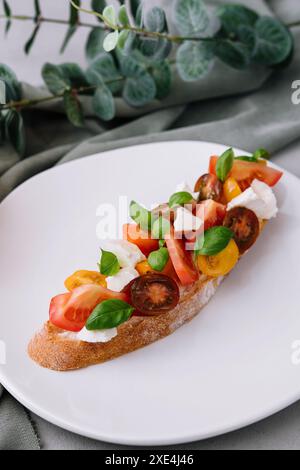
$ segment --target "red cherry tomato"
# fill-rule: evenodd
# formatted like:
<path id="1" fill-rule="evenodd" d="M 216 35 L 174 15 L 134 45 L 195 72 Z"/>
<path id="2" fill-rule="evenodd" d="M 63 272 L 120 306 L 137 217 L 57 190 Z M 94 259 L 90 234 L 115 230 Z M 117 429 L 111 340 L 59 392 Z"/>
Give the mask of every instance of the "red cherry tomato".
<path id="1" fill-rule="evenodd" d="M 185 248 L 185 241 L 180 239 L 175 238 L 174 233 L 171 233 L 166 242 L 170 257 L 174 267 L 176 273 L 180 281 L 184 285 L 188 285 L 198 280 L 199 274 L 197 269 L 193 261 L 192 256 L 192 251 L 187 251 Z"/>
<path id="2" fill-rule="evenodd" d="M 51 300 L 49 314 L 51 323 L 59 328 L 76 332 L 80 331 L 85 325 L 88 318 L 94 309 L 101 301 L 111 299 L 117 299 L 127 301 L 128 297 L 127 294 L 114 292 L 99 285 L 84 285 L 75 289 L 70 293 L 59 295 L 55 297 Z"/>
<path id="3" fill-rule="evenodd" d="M 209 199 L 216 200 L 214 201 L 219 202 L 222 200 L 223 190 L 223 184 L 217 179 L 216 175 L 210 174 L 203 174 L 197 181 L 195 185 L 194 191 L 199 193 L 198 198 L 198 202 Z"/>
<path id="4" fill-rule="evenodd" d="M 271 187 L 275 185 L 280 179 L 282 177 L 283 173 L 273 168 L 260 163 L 241 161 L 243 160 L 235 160 L 233 167 L 229 175 L 236 180 L 243 191 L 250 186 L 254 179 L 257 179 L 267 184 Z M 216 176 L 216 165 L 219 158 L 213 155 L 210 160 L 209 173 Z"/>
<path id="5" fill-rule="evenodd" d="M 216 202 L 212 200 L 207 200 L 197 204 L 196 212 L 196 216 L 203 220 L 204 220 L 204 230 L 207 230 L 212 227 L 222 225 L 226 214 L 226 206 L 220 203 Z"/>
<path id="6" fill-rule="evenodd" d="M 152 239 L 150 235 L 146 232 L 141 230 L 139 226 L 135 224 L 125 224 L 123 227 L 123 239 L 128 241 L 138 246 L 145 256 L 147 256 L 153 251 L 158 250 L 158 240 Z"/>

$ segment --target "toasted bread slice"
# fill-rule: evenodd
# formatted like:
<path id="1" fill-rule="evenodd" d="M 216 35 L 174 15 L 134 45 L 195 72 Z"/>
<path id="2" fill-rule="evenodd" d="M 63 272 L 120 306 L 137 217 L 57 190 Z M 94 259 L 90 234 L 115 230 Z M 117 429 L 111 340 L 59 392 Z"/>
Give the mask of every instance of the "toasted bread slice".
<path id="1" fill-rule="evenodd" d="M 223 278 L 201 279 L 192 286 L 182 290 L 180 302 L 173 311 L 154 317 L 146 317 L 134 316 L 118 327 L 118 335 L 106 343 L 89 343 L 68 338 L 63 331 L 47 322 L 42 329 L 31 341 L 28 348 L 28 352 L 31 358 L 43 367 L 59 371 L 65 371 L 83 368 L 92 365 L 101 363 L 141 348 L 167 336 L 198 314 L 214 295 Z"/>

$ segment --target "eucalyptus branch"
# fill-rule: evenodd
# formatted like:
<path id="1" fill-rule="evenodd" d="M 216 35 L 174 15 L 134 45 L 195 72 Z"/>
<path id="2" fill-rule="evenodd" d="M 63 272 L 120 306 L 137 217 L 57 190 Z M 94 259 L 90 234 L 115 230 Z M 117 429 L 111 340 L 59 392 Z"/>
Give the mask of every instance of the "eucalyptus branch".
<path id="1" fill-rule="evenodd" d="M 30 108 L 35 106 L 41 104 L 56 100 L 64 97 L 65 92 L 61 92 L 61 93 L 50 95 L 46 97 L 42 98 L 32 99 L 33 100 L 28 99 L 24 99 L 17 101 L 11 101 L 7 103 L 0 106 L 0 111 L 8 110 L 10 109 L 14 109 L 19 111 L 25 108 Z M 72 92 L 77 95 L 81 95 L 86 93 L 95 91 L 98 88 L 95 84 L 90 86 L 83 86 L 76 88 L 71 89 Z M 125 77 L 120 77 L 115 79 L 106 81 L 105 84 L 108 85 L 119 81 L 123 81 Z"/>
<path id="2" fill-rule="evenodd" d="M 113 31 L 119 31 L 117 32 L 125 31 L 132 32 L 138 35 L 143 37 L 147 37 L 155 39 L 162 39 L 167 40 L 171 42 L 177 43 L 181 43 L 185 41 L 204 41 L 206 42 L 215 41 L 215 38 L 210 37 L 188 36 L 171 35 L 167 33 L 162 32 L 150 31 L 143 28 L 136 27 L 129 25 L 120 25 L 111 23 L 109 20 L 100 13 L 95 11 L 83 8 L 77 5 L 73 0 L 69 0 L 72 6 L 80 12 L 95 16 L 102 20 L 103 24 L 103 27 L 109 28 Z"/>
<path id="3" fill-rule="evenodd" d="M 48 23 L 64 25 L 64 26 L 69 25 L 69 20 L 65 20 L 56 18 L 49 18 L 41 16 L 40 16 L 38 20 L 39 23 Z M 26 15 L 11 15 L 9 18 L 10 20 L 29 21 L 35 22 L 36 18 L 34 16 Z M 104 24 L 98 23 L 100 24 L 95 24 L 84 22 L 79 21 L 77 25 L 78 26 L 82 27 L 91 28 L 99 27 L 104 29 L 108 29 L 107 28 Z M 5 18 L 7 21 L 7 16 L 5 15 L 0 15 L 0 20 L 4 20 Z"/>

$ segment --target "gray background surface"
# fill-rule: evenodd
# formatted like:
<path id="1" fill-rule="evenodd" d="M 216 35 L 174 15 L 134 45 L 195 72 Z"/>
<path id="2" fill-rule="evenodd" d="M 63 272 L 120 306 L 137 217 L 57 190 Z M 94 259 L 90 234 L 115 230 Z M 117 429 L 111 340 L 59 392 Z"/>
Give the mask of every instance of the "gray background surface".
<path id="1" fill-rule="evenodd" d="M 43 25 L 30 56 L 26 57 L 23 52 L 23 45 L 30 35 L 32 30 L 32 22 L 14 22 L 7 40 L 3 36 L 4 27 L 1 25 L 0 31 L 2 36 L 0 44 L 1 61 L 11 66 L 17 74 L 19 79 L 37 85 L 41 83 L 40 72 L 42 64 L 46 61 L 57 63 L 63 61 L 75 61 L 85 66 L 84 51 L 84 45 L 88 30 L 82 28 L 71 41 L 63 59 L 59 54 L 59 49 L 66 31 L 66 26 L 48 24 Z M 262 422 L 236 432 L 198 443 L 181 445 L 176 447 L 183 449 L 300 449 L 300 401 L 286 410 Z M 43 449 L 120 449 L 120 446 L 101 443 L 70 434 L 67 442 L 63 439 L 61 430 L 39 418 L 34 416 Z M 276 155 L 276 162 L 300 177 L 300 165 L 299 161 L 300 145 L 300 140 Z M 67 18 L 68 12 L 68 0 L 42 0 L 44 15 L 55 18 Z M 32 0 L 9 0 L 15 14 L 33 14 Z M 281 3 L 287 4 L 289 0 L 272 0 L 279 8 Z M 87 16 L 86 20 L 93 23 L 93 18 Z M 291 11 L 287 20 L 291 20 L 293 16 Z M 84 4 L 89 5 L 86 0 Z"/>

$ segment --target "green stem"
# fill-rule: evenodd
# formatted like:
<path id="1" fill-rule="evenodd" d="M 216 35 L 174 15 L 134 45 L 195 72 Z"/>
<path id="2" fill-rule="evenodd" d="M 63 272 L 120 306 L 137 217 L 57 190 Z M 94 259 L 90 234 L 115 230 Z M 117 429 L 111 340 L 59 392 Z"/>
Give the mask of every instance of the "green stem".
<path id="1" fill-rule="evenodd" d="M 0 111 L 14 109 L 20 110 L 26 107 L 31 107 L 58 99 L 63 98 L 64 92 L 57 94 L 48 96 L 43 98 L 39 98 L 31 100 L 29 99 L 25 99 L 18 101 L 12 101 L 3 105 L 0 105 Z M 89 91 L 94 91 L 98 86 L 83 86 L 78 88 L 73 88 L 72 90 L 79 95 L 80 95 Z M 119 81 L 123 81 L 125 77 L 121 77 L 111 80 L 105 82 L 106 85 Z"/>
<path id="2" fill-rule="evenodd" d="M 36 22 L 36 18 L 32 16 L 22 15 L 10 15 L 12 16 L 8 17 L 5 15 L 0 15 L 0 19 L 12 20 L 29 21 Z M 50 23 L 64 25 L 69 25 L 69 21 L 67 20 L 60 19 L 54 18 L 48 18 L 42 16 L 38 18 L 38 22 L 41 23 Z M 106 29 L 106 25 L 99 23 L 100 24 L 95 24 L 84 22 L 79 21 L 77 25 L 81 27 L 93 28 L 98 27 L 105 29 Z"/>

